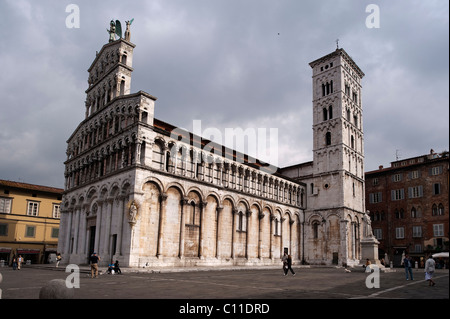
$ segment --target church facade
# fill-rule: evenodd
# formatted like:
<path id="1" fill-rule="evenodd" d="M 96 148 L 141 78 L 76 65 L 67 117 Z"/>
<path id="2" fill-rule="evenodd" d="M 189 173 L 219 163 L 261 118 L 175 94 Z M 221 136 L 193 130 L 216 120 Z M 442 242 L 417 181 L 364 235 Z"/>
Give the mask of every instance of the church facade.
<path id="1" fill-rule="evenodd" d="M 228 265 L 278 265 L 284 252 L 288 252 L 296 263 L 357 265 L 361 258 L 360 240 L 363 235 L 364 199 L 364 166 L 361 91 L 362 72 L 342 48 L 311 63 L 313 71 L 313 107 L 314 161 L 285 168 L 275 168 L 260 161 L 154 118 L 156 98 L 145 92 L 130 93 L 130 89 L 134 46 L 127 31 L 126 37 L 106 43 L 97 54 L 90 68 L 86 93 L 85 118 L 68 139 L 65 166 L 65 190 L 61 207 L 61 222 L 58 249 L 67 263 L 85 264 L 94 251 L 101 257 L 104 265 L 116 259 L 125 267 L 219 266 Z"/>

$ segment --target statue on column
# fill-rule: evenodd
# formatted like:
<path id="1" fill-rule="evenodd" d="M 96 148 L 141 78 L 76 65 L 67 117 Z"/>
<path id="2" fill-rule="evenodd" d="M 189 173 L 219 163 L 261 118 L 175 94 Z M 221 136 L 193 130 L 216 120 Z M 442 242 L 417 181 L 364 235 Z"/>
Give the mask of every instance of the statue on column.
<path id="1" fill-rule="evenodd" d="M 129 21 L 126 21 L 126 25 L 125 38 L 126 41 L 130 41 L 130 27 L 134 19 L 134 18 Z"/>

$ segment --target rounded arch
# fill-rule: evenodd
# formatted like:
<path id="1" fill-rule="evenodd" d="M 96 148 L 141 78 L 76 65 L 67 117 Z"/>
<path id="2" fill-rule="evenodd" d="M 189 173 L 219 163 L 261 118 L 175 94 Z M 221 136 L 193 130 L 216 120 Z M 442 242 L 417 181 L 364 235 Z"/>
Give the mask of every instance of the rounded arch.
<path id="1" fill-rule="evenodd" d="M 113 197 L 117 195 L 120 191 L 120 187 L 118 183 L 116 182 L 114 182 L 111 186 L 109 190 L 109 197 Z"/>
<path id="2" fill-rule="evenodd" d="M 158 188 L 158 189 L 161 193 L 164 189 L 163 183 L 157 178 L 153 177 L 149 177 L 144 180 L 140 189 L 143 190 L 144 190 L 144 188 L 147 183 L 151 183 L 155 184 Z"/>
<path id="3" fill-rule="evenodd" d="M 229 201 L 231 204 L 232 208 L 235 208 L 236 207 L 236 203 L 235 199 L 231 196 L 229 195 L 227 195 L 223 197 L 222 202 L 222 207 L 225 202 L 225 201 Z"/>
<path id="4" fill-rule="evenodd" d="M 196 193 L 199 198 L 201 201 L 205 201 L 206 200 L 205 196 L 200 188 L 196 186 L 191 186 L 186 192 L 186 197 L 189 197 L 189 194 L 194 193 Z"/>
<path id="5" fill-rule="evenodd" d="M 261 204 L 259 202 L 255 201 L 251 203 L 250 208 L 250 209 L 254 207 L 256 207 L 260 213 L 261 211 L 262 213 L 263 208 Z"/>
<path id="6" fill-rule="evenodd" d="M 236 208 L 240 206 L 242 204 L 246 209 L 247 210 L 251 209 L 250 208 L 250 205 L 247 199 L 243 198 L 242 198 L 238 199 L 238 200 Z M 244 212 L 245 214 L 245 211 Z"/>
<path id="7" fill-rule="evenodd" d="M 208 198 L 214 198 L 214 199 L 217 203 L 218 207 L 221 202 L 220 195 L 213 191 L 211 193 L 210 191 L 206 197 L 206 201 L 208 201 Z"/>
<path id="8" fill-rule="evenodd" d="M 176 188 L 180 193 L 182 197 L 186 194 L 183 186 L 178 182 L 171 182 L 165 186 L 165 188 L 164 192 L 166 193 L 168 192 L 170 188 Z"/>

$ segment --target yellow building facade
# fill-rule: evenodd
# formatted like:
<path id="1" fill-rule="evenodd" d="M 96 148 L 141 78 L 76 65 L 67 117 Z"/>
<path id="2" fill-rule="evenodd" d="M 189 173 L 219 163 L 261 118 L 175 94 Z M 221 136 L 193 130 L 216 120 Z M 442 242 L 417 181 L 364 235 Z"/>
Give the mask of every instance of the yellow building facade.
<path id="1" fill-rule="evenodd" d="M 58 241 L 60 218 L 60 205 L 62 197 L 63 189 L 4 180 L 0 180 L 0 264 L 7 265 L 11 265 L 13 258 L 20 255 L 24 258 L 25 262 L 32 263 L 47 263 L 50 255 L 56 253 Z"/>

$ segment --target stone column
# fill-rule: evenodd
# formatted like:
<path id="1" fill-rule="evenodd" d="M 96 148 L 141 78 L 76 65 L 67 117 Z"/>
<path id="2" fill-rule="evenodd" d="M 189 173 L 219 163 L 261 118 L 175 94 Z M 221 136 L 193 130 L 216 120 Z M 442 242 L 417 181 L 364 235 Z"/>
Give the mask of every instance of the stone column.
<path id="1" fill-rule="evenodd" d="M 284 221 L 287 219 L 280 217 L 280 229 L 281 227 L 280 232 L 280 256 L 283 256 L 283 242 L 284 238 L 283 234 L 283 230 L 284 226 L 283 228 Z"/>
<path id="2" fill-rule="evenodd" d="M 159 222 L 158 227 L 158 237 L 157 248 L 157 252 L 156 254 L 158 258 L 161 257 L 162 251 L 163 239 L 162 241 L 163 233 L 163 222 L 165 218 L 165 214 L 166 208 L 165 202 L 168 196 L 167 194 L 163 193 L 159 196 L 160 206 Z"/>
<path id="3" fill-rule="evenodd" d="M 101 234 L 101 240 L 99 249 L 101 256 L 103 260 L 106 260 L 106 257 L 111 257 L 110 244 L 111 221 L 111 220 L 113 213 L 114 198 L 108 198 L 107 201 L 107 208 L 105 212 L 103 214 L 103 223 L 102 228 L 103 234 Z M 108 258 L 107 262 L 111 261 Z"/>
<path id="4" fill-rule="evenodd" d="M 348 227 L 349 221 L 346 219 L 342 219 L 340 222 L 340 231 L 344 236 L 344 240 L 341 240 L 341 258 L 343 263 L 347 264 L 347 263 L 349 256 L 348 238 L 349 234 Z"/>
<path id="5" fill-rule="evenodd" d="M 275 220 L 275 216 L 274 215 L 270 215 L 270 241 L 269 254 L 269 258 L 273 260 L 273 220 Z"/>
<path id="6" fill-rule="evenodd" d="M 63 249 L 64 253 L 68 254 L 69 256 L 70 252 L 70 243 L 71 231 L 72 223 L 73 207 L 72 210 L 68 210 L 65 217 L 66 223 L 66 229 L 64 229 L 65 235 L 64 245 Z"/>
<path id="7" fill-rule="evenodd" d="M 245 258 L 248 259 L 248 252 L 249 246 L 248 248 L 249 242 L 249 233 L 250 231 L 249 222 L 252 212 L 251 210 L 247 210 L 246 213 L 246 239 L 245 254 Z"/>
<path id="8" fill-rule="evenodd" d="M 78 250 L 78 254 L 86 255 L 86 248 L 85 250 L 87 238 L 86 223 L 86 213 L 89 209 L 89 205 L 85 205 L 83 210 L 80 212 L 79 231 Z"/>
<path id="9" fill-rule="evenodd" d="M 263 213 L 259 213 L 258 218 L 258 258 L 261 259 L 262 257 L 262 231 L 261 227 L 262 219 L 264 218 L 264 214 Z"/>
<path id="10" fill-rule="evenodd" d="M 98 201 L 98 207 L 96 221 L 96 231 L 95 238 L 94 251 L 98 253 L 99 253 L 100 243 L 100 237 L 102 233 L 101 231 L 102 221 L 102 215 L 104 203 L 103 201 Z"/>
<path id="11" fill-rule="evenodd" d="M 219 253 L 219 232 L 220 222 L 219 224 L 220 213 L 222 212 L 223 208 L 223 207 L 218 206 L 216 209 L 216 253 L 215 251 L 216 258 L 219 258 L 220 254 Z"/>
<path id="12" fill-rule="evenodd" d="M 74 240 L 73 241 L 73 246 L 72 250 L 73 254 L 77 254 L 78 252 L 78 244 L 79 228 L 80 212 L 83 206 L 79 205 L 77 207 L 76 205 L 75 213 L 73 217 L 74 219 L 74 232 L 73 236 Z"/>
<path id="13" fill-rule="evenodd" d="M 204 233 L 203 235 L 204 229 L 203 225 L 205 209 L 207 202 L 200 202 L 199 206 L 200 208 L 200 216 L 199 235 L 199 240 L 198 257 L 201 258 L 203 257 L 203 249 Z"/>
<path id="14" fill-rule="evenodd" d="M 289 220 L 289 237 L 290 235 L 289 242 L 289 255 L 290 253 L 292 257 L 292 225 L 294 224 L 294 220 Z"/>
<path id="15" fill-rule="evenodd" d="M 188 199 L 187 198 L 183 198 L 180 202 L 181 208 L 180 228 L 179 247 L 179 257 L 180 259 L 184 259 L 184 255 L 185 237 L 185 208 L 188 201 Z"/>
<path id="16" fill-rule="evenodd" d="M 120 195 L 119 198 L 119 207 L 117 217 L 117 224 L 118 226 L 117 233 L 116 254 L 122 255 L 122 246 L 123 236 L 126 230 L 125 229 L 124 225 L 126 221 L 126 218 L 124 218 L 126 206 L 125 208 L 125 202 L 128 197 L 129 196 L 124 195 Z"/>
<path id="17" fill-rule="evenodd" d="M 232 210 L 232 235 L 231 252 L 231 258 L 235 258 L 235 223 L 235 219 L 238 213 L 238 212 L 234 207 Z"/>

